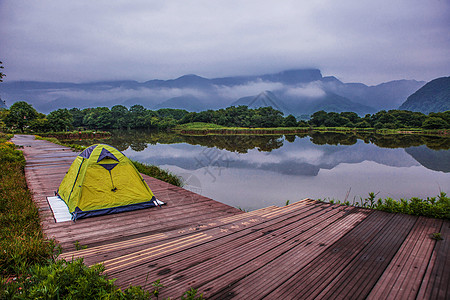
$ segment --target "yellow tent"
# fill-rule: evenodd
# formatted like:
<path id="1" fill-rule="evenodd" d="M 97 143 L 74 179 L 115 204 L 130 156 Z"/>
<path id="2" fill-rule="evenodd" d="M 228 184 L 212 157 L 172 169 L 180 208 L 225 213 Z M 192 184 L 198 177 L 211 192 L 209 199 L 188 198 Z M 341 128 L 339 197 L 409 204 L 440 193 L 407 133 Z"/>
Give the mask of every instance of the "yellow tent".
<path id="1" fill-rule="evenodd" d="M 133 164 L 125 155 L 114 147 L 102 144 L 96 144 L 87 148 L 77 156 L 66 174 L 59 187 L 58 192 L 59 197 L 65 201 L 74 220 L 85 217 L 101 215 L 133 210 L 159 205 L 154 195 Z"/>

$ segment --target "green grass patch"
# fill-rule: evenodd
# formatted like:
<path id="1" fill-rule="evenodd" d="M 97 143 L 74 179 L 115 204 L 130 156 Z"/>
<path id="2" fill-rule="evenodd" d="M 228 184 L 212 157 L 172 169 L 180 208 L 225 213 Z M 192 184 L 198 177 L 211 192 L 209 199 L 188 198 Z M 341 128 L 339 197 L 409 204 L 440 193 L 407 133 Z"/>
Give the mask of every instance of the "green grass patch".
<path id="1" fill-rule="evenodd" d="M 154 165 L 150 165 L 131 160 L 139 172 L 144 174 L 155 178 L 171 184 L 177 186 L 182 187 L 183 185 L 182 179 L 179 177 L 166 170 L 162 169 L 159 167 Z"/>
<path id="2" fill-rule="evenodd" d="M 230 127 L 226 127 L 214 124 L 197 122 L 195 123 L 190 123 L 179 125 L 173 129 L 175 132 L 184 135 L 268 135 L 289 134 L 304 133 L 309 131 L 309 127 L 285 127 L 263 128 Z"/>
<path id="3" fill-rule="evenodd" d="M 111 133 L 107 131 L 86 130 L 82 131 L 71 131 L 53 132 L 39 133 L 37 134 L 43 137 L 51 137 L 56 138 L 60 140 L 71 140 L 88 139 L 92 139 L 109 138 L 111 135 Z"/>
<path id="4" fill-rule="evenodd" d="M 390 198 L 380 199 L 376 200 L 376 193 L 371 192 L 368 197 L 364 199 L 360 198 L 360 201 L 353 200 L 353 201 L 327 200 L 325 201 L 332 204 L 340 204 L 373 209 L 394 213 L 398 213 L 442 219 L 450 220 L 450 197 L 447 196 L 446 193 L 442 192 L 436 197 L 428 197 L 425 199 L 414 197 L 410 199 L 403 199 L 397 200 Z M 324 200 L 319 199 L 319 201 L 324 201 Z"/>
<path id="5" fill-rule="evenodd" d="M 68 143 L 66 142 L 62 142 L 56 138 L 54 137 L 43 137 L 38 135 L 34 135 L 37 140 L 44 140 L 63 146 L 69 147 L 74 151 L 82 151 L 87 147 L 81 145 Z"/>
<path id="6" fill-rule="evenodd" d="M 0 174 L 0 271 L 2 275 L 9 274 L 17 274 L 29 266 L 35 263 L 41 263 L 47 260 L 53 254 L 54 246 L 54 242 L 50 240 L 45 240 L 43 236 L 39 220 L 38 209 L 32 200 L 32 196 L 27 187 L 24 172 L 25 160 L 21 151 L 17 150 L 15 145 L 6 141 L 10 136 L 0 133 L 0 163 L 2 170 Z"/>
<path id="7" fill-rule="evenodd" d="M 334 127 L 285 127 L 263 128 L 231 127 L 227 127 L 210 123 L 197 122 L 193 123 L 189 123 L 176 126 L 173 130 L 177 133 L 184 135 L 253 135 L 289 134 L 323 132 L 354 133 L 374 133 L 383 135 L 402 134 L 424 134 L 429 135 L 444 136 L 449 134 L 450 130 L 435 129 L 437 130 L 427 130 L 419 128 L 384 129 L 366 128 Z"/>
<path id="8" fill-rule="evenodd" d="M 216 129 L 220 129 L 229 128 L 231 127 L 227 127 L 211 123 L 197 122 L 192 122 L 194 123 L 189 123 L 177 125 L 174 129 L 175 130 L 199 130 Z"/>

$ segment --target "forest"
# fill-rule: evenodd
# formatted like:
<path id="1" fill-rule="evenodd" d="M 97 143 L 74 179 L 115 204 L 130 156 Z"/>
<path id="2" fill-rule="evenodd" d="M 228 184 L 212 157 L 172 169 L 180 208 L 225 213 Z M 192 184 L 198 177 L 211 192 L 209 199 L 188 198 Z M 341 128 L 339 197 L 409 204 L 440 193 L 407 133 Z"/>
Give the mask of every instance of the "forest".
<path id="1" fill-rule="evenodd" d="M 260 128 L 293 127 L 330 127 L 392 129 L 419 128 L 426 129 L 450 129 L 450 111 L 426 114 L 418 112 L 399 110 L 380 111 L 374 114 L 367 114 L 363 118 L 354 112 L 332 112 L 318 111 L 311 115 L 309 120 L 298 120 L 292 115 L 284 116 L 281 112 L 270 107 L 263 107 L 252 109 L 245 106 L 233 106 L 222 109 L 197 112 L 189 112 L 185 110 L 165 108 L 157 110 L 151 110 L 139 105 L 134 105 L 129 108 L 122 105 L 117 105 L 110 108 L 106 107 L 61 109 L 54 110 L 47 115 L 37 112 L 32 105 L 24 101 L 15 102 L 9 109 L 0 109 L 0 129 L 4 132 L 42 132 L 90 129 L 94 130 L 123 129 L 165 129 L 172 128 L 178 125 L 197 122 L 209 123 L 229 127 Z"/>

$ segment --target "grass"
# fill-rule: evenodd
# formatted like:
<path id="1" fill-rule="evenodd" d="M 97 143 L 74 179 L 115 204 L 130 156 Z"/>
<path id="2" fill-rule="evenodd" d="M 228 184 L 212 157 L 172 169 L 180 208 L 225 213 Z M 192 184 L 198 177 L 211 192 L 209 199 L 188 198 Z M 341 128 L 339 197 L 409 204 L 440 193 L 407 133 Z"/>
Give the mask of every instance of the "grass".
<path id="1" fill-rule="evenodd" d="M 183 186 L 183 182 L 181 178 L 177 176 L 166 170 L 162 169 L 159 167 L 154 165 L 150 165 L 131 160 L 139 172 L 155 178 L 164 181 L 173 185 L 181 187 Z"/>
<path id="2" fill-rule="evenodd" d="M 192 122 L 194 123 L 189 123 L 178 125 L 173 129 L 176 130 L 197 130 L 218 129 L 226 129 L 231 127 L 227 127 L 211 123 L 197 122 Z"/>
<path id="3" fill-rule="evenodd" d="M 450 220 L 450 199 L 443 191 L 436 197 L 428 197 L 425 199 L 414 197 L 408 200 L 406 199 L 401 199 L 398 201 L 391 198 L 380 199 L 376 200 L 376 193 L 370 192 L 368 197 L 364 199 L 360 198 L 360 201 L 353 200 L 353 202 L 336 200 L 329 200 L 326 202 L 332 203 L 348 205 L 373 209 L 394 213 L 400 213 L 418 216 Z M 323 201 L 320 198 L 319 201 Z"/>
<path id="4" fill-rule="evenodd" d="M 38 133 L 38 134 L 45 137 L 54 137 L 62 139 L 67 139 L 92 138 L 107 137 L 111 136 L 111 133 L 107 131 L 89 130 L 83 130 L 81 131 L 75 130 L 71 131 L 64 131 L 56 132 L 50 131 L 52 132 Z"/>
<path id="5" fill-rule="evenodd" d="M 335 127 L 285 127 L 263 128 L 231 127 L 227 127 L 209 123 L 196 122 L 179 125 L 177 125 L 173 130 L 178 133 L 188 135 L 226 135 L 247 134 L 251 135 L 282 134 L 290 134 L 314 132 L 329 132 L 352 133 L 374 133 L 387 135 L 394 134 L 423 134 L 440 136 L 449 134 L 449 131 L 440 129 L 432 130 L 428 130 L 417 128 L 387 129 L 363 128 Z"/>
<path id="6" fill-rule="evenodd" d="M 28 190 L 24 174 L 25 160 L 21 151 L 15 150 L 15 145 L 7 141 L 11 136 L 0 133 L 0 163 L 2 170 L 0 173 L 0 250 L 0 268 L 2 275 L 9 274 L 16 274 L 21 272 L 29 266 L 36 263 L 43 263 L 52 256 L 55 244 L 52 240 L 46 240 L 43 236 L 39 219 L 38 210 L 32 199 L 30 191 Z"/>
<path id="7" fill-rule="evenodd" d="M 81 151 L 85 149 L 87 147 L 85 146 L 81 146 L 83 145 L 65 143 L 61 142 L 61 141 L 54 137 L 43 137 L 38 135 L 34 135 L 37 140 L 46 140 L 55 144 L 56 144 L 69 147 L 73 150 L 76 151 Z"/>
<path id="8" fill-rule="evenodd" d="M 286 127 L 264 128 L 231 127 L 227 127 L 219 125 L 199 122 L 189 123 L 176 126 L 173 130 L 179 134 L 192 135 L 237 135 L 241 134 L 246 135 L 259 135 L 282 134 L 286 134 L 305 133 L 309 131 L 309 127 Z"/>

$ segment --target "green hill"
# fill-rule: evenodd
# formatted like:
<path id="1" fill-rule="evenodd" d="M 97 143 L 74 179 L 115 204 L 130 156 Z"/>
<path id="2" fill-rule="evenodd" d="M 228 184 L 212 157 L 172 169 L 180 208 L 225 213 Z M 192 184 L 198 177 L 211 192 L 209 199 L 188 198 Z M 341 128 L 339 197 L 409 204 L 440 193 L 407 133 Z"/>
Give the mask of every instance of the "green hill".
<path id="1" fill-rule="evenodd" d="M 421 112 L 427 114 L 431 112 L 441 112 L 445 111 L 450 110 L 450 77 L 441 77 L 443 78 L 438 78 L 431 81 L 418 90 L 413 94 L 407 98 L 407 99 L 398 109 L 405 110 L 416 111 Z"/>

